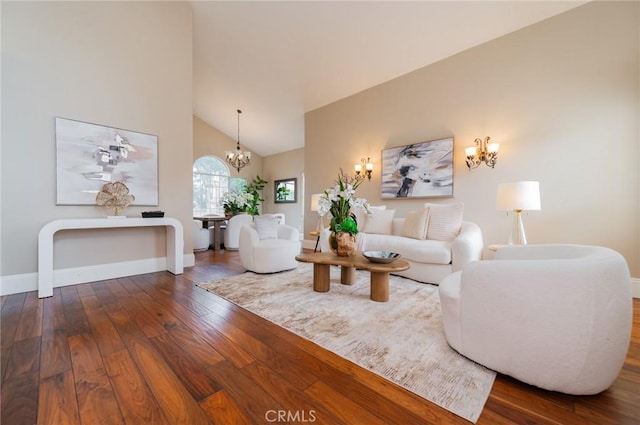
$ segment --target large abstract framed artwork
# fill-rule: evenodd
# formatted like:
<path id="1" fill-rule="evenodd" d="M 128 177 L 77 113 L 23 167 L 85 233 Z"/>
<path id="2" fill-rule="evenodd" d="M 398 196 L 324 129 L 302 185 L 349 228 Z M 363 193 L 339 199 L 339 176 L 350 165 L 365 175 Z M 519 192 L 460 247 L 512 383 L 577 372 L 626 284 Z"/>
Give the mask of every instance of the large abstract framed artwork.
<path id="1" fill-rule="evenodd" d="M 120 181 L 126 184 L 130 191 L 135 197 L 134 205 L 158 206 L 158 136 L 56 117 L 55 121 L 57 173 L 57 205 L 96 205 L 96 195 L 105 183 Z"/>
<path id="2" fill-rule="evenodd" d="M 382 176 L 381 195 L 382 199 L 399 198 L 418 198 L 449 197 L 453 196 L 453 138 L 442 139 L 386 149 L 382 153 Z"/>

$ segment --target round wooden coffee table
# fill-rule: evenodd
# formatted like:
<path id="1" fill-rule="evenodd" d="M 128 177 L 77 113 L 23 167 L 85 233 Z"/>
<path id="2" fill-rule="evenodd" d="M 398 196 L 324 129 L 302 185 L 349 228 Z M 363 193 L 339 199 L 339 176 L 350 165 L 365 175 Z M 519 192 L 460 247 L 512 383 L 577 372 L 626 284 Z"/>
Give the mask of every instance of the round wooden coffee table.
<path id="1" fill-rule="evenodd" d="M 340 257 L 332 253 L 302 253 L 295 257 L 297 261 L 301 262 L 314 263 L 313 289 L 317 292 L 328 292 L 330 289 L 330 265 L 337 265 L 341 267 L 341 283 L 348 285 L 353 284 L 355 279 L 355 268 L 370 271 L 370 298 L 375 301 L 384 302 L 389 300 L 389 272 L 403 271 L 409 269 L 410 265 L 406 260 L 400 259 L 394 261 L 390 263 L 374 263 L 366 259 L 359 251 L 355 256 L 349 257 Z"/>

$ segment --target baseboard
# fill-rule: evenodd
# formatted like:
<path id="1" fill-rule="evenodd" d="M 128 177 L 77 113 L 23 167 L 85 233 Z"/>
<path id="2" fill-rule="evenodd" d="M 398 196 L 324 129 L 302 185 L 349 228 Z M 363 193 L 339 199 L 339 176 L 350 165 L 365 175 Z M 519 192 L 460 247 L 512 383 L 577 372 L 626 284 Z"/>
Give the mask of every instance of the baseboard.
<path id="1" fill-rule="evenodd" d="M 306 239 L 302 241 L 302 248 L 307 249 L 314 250 L 316 246 L 316 240 L 306 240 Z M 320 250 L 320 248 L 319 243 L 317 249 Z"/>
<path id="2" fill-rule="evenodd" d="M 640 298 L 640 278 L 632 278 L 632 296 L 635 298 Z"/>
<path id="3" fill-rule="evenodd" d="M 96 265 L 54 270 L 54 288 L 89 282 L 91 282 L 141 274 L 157 272 L 166 270 L 166 257 L 148 259 Z M 0 277 L 0 294 L 1 296 L 38 290 L 38 273 L 27 273 Z M 195 257 L 192 253 L 183 255 L 184 267 L 191 267 L 195 265 Z"/>

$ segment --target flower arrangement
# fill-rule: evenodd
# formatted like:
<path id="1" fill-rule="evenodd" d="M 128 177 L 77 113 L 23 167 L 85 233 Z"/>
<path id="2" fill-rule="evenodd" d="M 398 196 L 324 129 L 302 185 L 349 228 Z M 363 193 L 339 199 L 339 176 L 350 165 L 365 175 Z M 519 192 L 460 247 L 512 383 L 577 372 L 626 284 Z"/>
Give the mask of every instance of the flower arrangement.
<path id="1" fill-rule="evenodd" d="M 319 199 L 318 210 L 318 215 L 323 216 L 329 211 L 332 216 L 330 224 L 330 230 L 336 233 L 345 232 L 355 236 L 358 232 L 357 222 L 355 216 L 352 212 L 352 208 L 363 210 L 368 214 L 370 214 L 368 202 L 363 198 L 359 198 L 355 196 L 355 191 L 364 179 L 364 175 L 349 176 L 341 169 L 334 186 L 326 190 Z"/>
<path id="2" fill-rule="evenodd" d="M 259 176 L 256 176 L 251 183 L 245 186 L 242 192 L 235 191 L 227 192 L 221 197 L 219 204 L 223 207 L 225 214 L 234 215 L 240 213 L 247 212 L 252 215 L 256 215 L 260 214 L 259 207 L 260 202 L 265 201 L 260 196 L 260 192 L 268 182 Z"/>
<path id="3" fill-rule="evenodd" d="M 226 192 L 220 199 L 220 204 L 224 209 L 225 213 L 233 215 L 247 211 L 253 200 L 253 196 L 252 193 L 231 191 L 232 192 Z"/>

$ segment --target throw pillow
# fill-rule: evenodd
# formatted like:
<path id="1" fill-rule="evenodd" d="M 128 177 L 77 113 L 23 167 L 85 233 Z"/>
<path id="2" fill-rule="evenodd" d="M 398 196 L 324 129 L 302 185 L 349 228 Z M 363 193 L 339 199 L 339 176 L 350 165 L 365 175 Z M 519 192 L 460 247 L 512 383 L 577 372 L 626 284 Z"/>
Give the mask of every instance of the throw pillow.
<path id="1" fill-rule="evenodd" d="M 431 239 L 445 241 L 451 241 L 456 238 L 460 231 L 463 218 L 463 203 L 454 203 L 438 204 L 426 203 L 425 207 L 429 208 L 429 220 L 427 230 L 427 239 Z"/>
<path id="2" fill-rule="evenodd" d="M 363 231 L 365 224 L 367 215 L 365 211 L 358 209 L 353 208 L 352 211 L 356 217 L 356 221 L 358 225 L 358 229 L 359 231 Z M 386 209 L 386 205 L 382 205 L 376 206 L 370 205 L 369 207 L 369 211 L 372 212 L 375 210 L 384 210 Z"/>
<path id="3" fill-rule="evenodd" d="M 255 228 L 261 240 L 270 239 L 277 239 L 278 231 L 278 218 L 273 215 L 268 214 L 264 215 L 255 216 L 254 219 Z"/>
<path id="4" fill-rule="evenodd" d="M 426 239 L 429 217 L 429 208 L 425 208 L 419 211 L 411 211 L 407 213 L 402 230 L 401 235 L 406 237 L 423 240 Z"/>
<path id="5" fill-rule="evenodd" d="M 392 224 L 395 210 L 379 209 L 371 209 L 371 215 L 366 216 L 364 228 L 361 230 L 366 233 L 385 234 L 391 234 L 392 228 Z"/>

